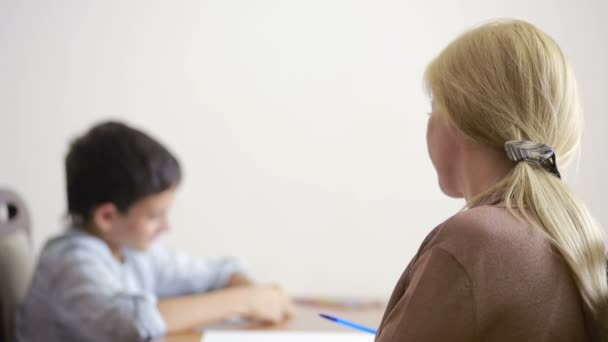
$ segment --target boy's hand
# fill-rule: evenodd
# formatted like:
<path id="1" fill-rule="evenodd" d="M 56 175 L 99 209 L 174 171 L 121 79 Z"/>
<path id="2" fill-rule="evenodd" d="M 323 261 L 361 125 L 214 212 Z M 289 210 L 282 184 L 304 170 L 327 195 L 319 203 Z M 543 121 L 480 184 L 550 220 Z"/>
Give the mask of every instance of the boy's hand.
<path id="1" fill-rule="evenodd" d="M 194 329 L 203 325 L 216 323 L 226 319 L 233 318 L 236 314 L 255 323 L 276 324 L 283 322 L 293 314 L 293 307 L 290 299 L 280 287 L 276 286 L 241 285 L 210 292 L 162 299 L 158 301 L 158 309 L 165 323 L 169 333 L 184 331 Z"/>
<path id="2" fill-rule="evenodd" d="M 278 286 L 256 286 L 249 286 L 241 288 L 245 310 L 242 317 L 264 323 L 278 324 L 293 316 L 293 305 L 291 300 L 283 290 Z"/>

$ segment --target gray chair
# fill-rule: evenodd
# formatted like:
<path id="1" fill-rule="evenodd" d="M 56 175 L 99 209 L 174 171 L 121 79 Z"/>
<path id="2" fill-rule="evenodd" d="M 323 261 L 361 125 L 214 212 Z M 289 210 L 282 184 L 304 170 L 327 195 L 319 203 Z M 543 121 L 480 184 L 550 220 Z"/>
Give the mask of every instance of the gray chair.
<path id="1" fill-rule="evenodd" d="M 26 292 L 31 278 L 33 267 L 33 253 L 31 241 L 30 222 L 29 213 L 22 199 L 14 192 L 4 189 L 0 189 L 0 341 L 7 342 L 15 340 L 14 329 L 15 313 L 19 304 Z"/>

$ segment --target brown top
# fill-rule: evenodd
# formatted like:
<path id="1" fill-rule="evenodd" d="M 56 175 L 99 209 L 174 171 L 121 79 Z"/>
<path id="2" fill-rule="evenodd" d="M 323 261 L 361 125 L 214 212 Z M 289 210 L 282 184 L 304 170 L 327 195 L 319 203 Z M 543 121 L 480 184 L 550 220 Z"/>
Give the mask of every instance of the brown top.
<path id="1" fill-rule="evenodd" d="M 573 342 L 590 340 L 585 319 L 582 301 L 567 266 L 560 255 L 555 252 L 541 232 L 519 221 L 509 214 L 505 208 L 497 206 L 482 206 L 459 213 L 439 226 L 429 234 L 401 277 L 394 290 L 378 332 L 376 342 L 485 341 L 491 342 L 504 341 L 556 341 Z"/>

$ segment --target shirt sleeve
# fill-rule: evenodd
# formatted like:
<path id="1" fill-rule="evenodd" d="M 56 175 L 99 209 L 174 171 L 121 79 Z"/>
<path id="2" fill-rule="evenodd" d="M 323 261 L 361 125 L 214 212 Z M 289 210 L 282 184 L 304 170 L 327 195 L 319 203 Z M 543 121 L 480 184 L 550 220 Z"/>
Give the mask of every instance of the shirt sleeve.
<path id="1" fill-rule="evenodd" d="M 382 327 L 376 338 L 376 342 L 416 341 L 422 342 L 467 341 L 477 341 L 475 309 L 470 279 L 461 264 L 448 252 L 438 247 L 433 247 L 423 254 L 417 262 L 410 281 L 401 297 L 385 318 Z"/>
<path id="2" fill-rule="evenodd" d="M 166 297 L 213 291 L 219 289 L 226 287 L 232 275 L 236 273 L 245 273 L 244 268 L 235 258 L 201 259 L 191 258 L 180 252 L 168 249 L 161 246 L 154 246 L 151 251 L 150 255 L 154 277 L 156 293 L 159 297 Z"/>
<path id="3" fill-rule="evenodd" d="M 62 270 L 52 279 L 54 291 L 52 295 L 55 296 L 52 304 L 60 306 L 53 311 L 59 315 L 58 323 L 69 327 L 70 336 L 82 338 L 83 340 L 108 341 L 142 341 L 165 334 L 166 328 L 156 306 L 156 299 L 152 294 L 123 292 L 100 262 L 91 258 L 80 258 L 76 255 L 72 257 L 62 266 Z"/>

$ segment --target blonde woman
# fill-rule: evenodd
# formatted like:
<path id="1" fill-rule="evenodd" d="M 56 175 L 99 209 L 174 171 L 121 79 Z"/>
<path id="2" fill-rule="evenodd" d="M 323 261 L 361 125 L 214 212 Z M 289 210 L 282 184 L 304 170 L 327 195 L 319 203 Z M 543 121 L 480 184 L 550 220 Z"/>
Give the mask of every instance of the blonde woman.
<path id="1" fill-rule="evenodd" d="M 448 196 L 466 198 L 467 209 L 444 222 L 429 234 L 396 286 L 376 338 L 376 342 L 413 341 L 606 341 L 608 286 L 603 232 L 582 203 L 561 178 L 560 171 L 576 152 L 580 142 L 581 114 L 573 72 L 564 55 L 554 40 L 531 24 L 521 21 L 499 21 L 482 26 L 465 33 L 453 42 L 428 66 L 425 79 L 433 103 L 428 125 L 427 138 L 430 157 L 437 171 L 440 187 Z"/>

